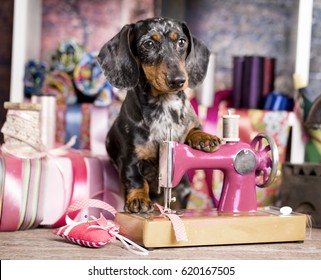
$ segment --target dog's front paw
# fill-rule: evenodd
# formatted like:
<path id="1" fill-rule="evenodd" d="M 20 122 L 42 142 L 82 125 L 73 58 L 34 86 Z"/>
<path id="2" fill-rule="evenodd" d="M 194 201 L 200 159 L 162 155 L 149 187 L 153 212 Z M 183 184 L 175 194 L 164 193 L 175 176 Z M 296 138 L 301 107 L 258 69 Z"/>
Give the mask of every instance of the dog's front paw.
<path id="1" fill-rule="evenodd" d="M 200 150 L 207 152 L 212 152 L 216 151 L 219 147 L 221 143 L 221 139 L 216 136 L 203 132 L 199 130 L 192 130 L 188 135 L 185 142 L 190 146 L 195 149 Z"/>
<path id="2" fill-rule="evenodd" d="M 153 204 L 150 199 L 148 193 L 146 193 L 144 189 L 132 189 L 128 191 L 126 202 L 124 208 L 125 211 L 131 213 L 143 213 L 150 212 L 154 211 Z"/>

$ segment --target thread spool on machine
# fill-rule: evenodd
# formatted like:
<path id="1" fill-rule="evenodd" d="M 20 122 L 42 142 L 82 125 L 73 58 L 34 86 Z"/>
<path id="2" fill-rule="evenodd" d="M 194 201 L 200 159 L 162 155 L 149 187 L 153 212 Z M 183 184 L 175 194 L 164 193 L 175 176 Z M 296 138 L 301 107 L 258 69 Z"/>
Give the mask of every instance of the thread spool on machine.
<path id="1" fill-rule="evenodd" d="M 239 115 L 223 115 L 223 139 L 224 143 L 216 152 L 208 153 L 193 149 L 187 145 L 168 140 L 160 143 L 159 182 L 159 191 L 164 191 L 164 212 L 169 213 L 177 213 L 183 221 L 188 237 L 188 241 L 176 241 L 171 222 L 163 215 L 158 212 L 147 214 L 136 214 L 118 213 L 115 220 L 120 226 L 121 234 L 148 248 L 230 244 L 301 241 L 305 240 L 306 224 L 306 216 L 298 213 L 292 213 L 282 214 L 279 208 L 271 207 L 257 208 L 256 187 L 267 187 L 274 181 L 278 168 L 278 150 L 273 138 L 263 133 L 258 134 L 249 144 L 241 141 L 239 137 Z M 185 172 L 195 169 L 219 169 L 224 173 L 224 179 L 221 194 L 215 209 L 193 210 L 183 209 L 176 212 L 169 207 L 174 198 L 172 196 L 172 189 L 178 185 Z"/>

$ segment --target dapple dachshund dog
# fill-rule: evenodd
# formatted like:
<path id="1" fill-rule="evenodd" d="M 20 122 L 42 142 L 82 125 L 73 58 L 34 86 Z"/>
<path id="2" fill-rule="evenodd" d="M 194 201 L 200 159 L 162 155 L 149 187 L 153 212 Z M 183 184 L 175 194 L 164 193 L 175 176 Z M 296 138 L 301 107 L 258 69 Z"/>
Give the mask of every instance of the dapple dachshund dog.
<path id="1" fill-rule="evenodd" d="M 121 182 L 125 189 L 126 194 L 124 210 L 128 212 L 137 213 L 149 212 L 153 210 L 153 201 L 157 197 L 158 181 L 159 147 L 160 141 L 168 140 L 169 130 L 171 130 L 171 140 L 187 144 L 194 148 L 208 152 L 213 152 L 218 148 L 221 142 L 219 138 L 201 131 L 199 121 L 184 91 L 187 87 L 192 88 L 202 82 L 206 74 L 210 52 L 204 44 L 192 36 L 185 23 L 167 18 L 158 17 L 139 21 L 134 24 L 125 25 L 120 32 L 116 35 L 102 47 L 97 59 L 108 81 L 117 88 L 127 89 L 127 93 L 119 114 L 107 135 L 106 140 L 107 152 L 118 168 Z M 187 199 L 190 193 L 190 188 L 183 188 L 175 187 L 178 192 L 178 198 L 186 205 Z"/>

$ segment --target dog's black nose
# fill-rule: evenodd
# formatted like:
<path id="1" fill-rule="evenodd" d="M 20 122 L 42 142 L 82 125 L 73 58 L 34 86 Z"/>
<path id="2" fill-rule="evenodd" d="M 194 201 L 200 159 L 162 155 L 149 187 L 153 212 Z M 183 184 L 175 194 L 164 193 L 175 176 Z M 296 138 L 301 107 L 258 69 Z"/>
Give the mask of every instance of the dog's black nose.
<path id="1" fill-rule="evenodd" d="M 177 76 L 173 78 L 169 78 L 168 81 L 169 86 L 173 89 L 177 89 L 183 86 L 186 81 L 186 78 L 183 76 Z"/>

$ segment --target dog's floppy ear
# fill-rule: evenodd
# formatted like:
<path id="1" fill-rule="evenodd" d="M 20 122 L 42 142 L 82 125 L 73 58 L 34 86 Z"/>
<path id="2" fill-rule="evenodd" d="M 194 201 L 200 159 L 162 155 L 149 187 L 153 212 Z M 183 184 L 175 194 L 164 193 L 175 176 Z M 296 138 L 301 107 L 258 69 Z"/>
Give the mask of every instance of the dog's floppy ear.
<path id="1" fill-rule="evenodd" d="M 188 52 L 186 60 L 186 66 L 187 72 L 189 76 L 189 87 L 194 88 L 204 80 L 207 70 L 209 60 L 210 52 L 208 48 L 201 42 L 192 36 L 188 28 L 185 23 L 182 23 L 183 31 L 187 35 L 189 42 Z"/>
<path id="2" fill-rule="evenodd" d="M 131 49 L 133 38 L 133 32 L 132 32 L 134 25 L 133 24 L 129 25 L 125 25 L 117 35 L 116 35 L 109 41 L 103 46 L 98 56 L 97 60 L 102 68 L 107 79 L 112 85 L 120 89 L 129 88 L 135 87 L 139 80 L 139 69 L 136 61 Z"/>

